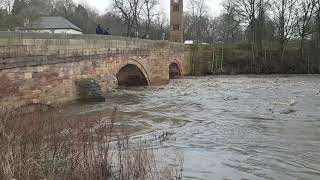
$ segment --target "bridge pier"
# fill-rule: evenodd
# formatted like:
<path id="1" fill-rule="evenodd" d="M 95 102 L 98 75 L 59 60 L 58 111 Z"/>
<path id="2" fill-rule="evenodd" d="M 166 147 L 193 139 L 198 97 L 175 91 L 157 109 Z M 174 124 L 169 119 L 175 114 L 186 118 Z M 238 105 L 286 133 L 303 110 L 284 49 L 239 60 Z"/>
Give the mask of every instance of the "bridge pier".
<path id="1" fill-rule="evenodd" d="M 102 92 L 101 87 L 98 82 L 97 82 L 93 79 L 82 79 L 84 80 L 76 81 L 76 83 L 78 95 L 80 101 L 89 102 L 104 102 L 105 100 L 105 99 Z"/>

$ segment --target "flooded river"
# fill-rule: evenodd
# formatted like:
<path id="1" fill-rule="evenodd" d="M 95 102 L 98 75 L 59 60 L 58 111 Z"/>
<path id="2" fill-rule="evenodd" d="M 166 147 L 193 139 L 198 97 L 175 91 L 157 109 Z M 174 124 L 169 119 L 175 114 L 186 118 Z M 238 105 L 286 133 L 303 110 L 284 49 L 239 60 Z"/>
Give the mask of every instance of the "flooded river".
<path id="1" fill-rule="evenodd" d="M 213 76 L 188 78 L 173 80 L 167 86 L 117 90 L 107 97 L 106 103 L 73 106 L 75 112 L 79 113 L 110 110 L 115 106 L 119 106 L 119 116 L 121 124 L 140 131 L 135 136 L 149 139 L 156 138 L 164 132 L 168 135 L 161 144 L 155 144 L 156 148 L 169 152 L 176 151 L 184 154 L 184 179 L 247 179 L 316 180 L 320 180 L 320 76 L 296 75 L 288 76 Z"/>

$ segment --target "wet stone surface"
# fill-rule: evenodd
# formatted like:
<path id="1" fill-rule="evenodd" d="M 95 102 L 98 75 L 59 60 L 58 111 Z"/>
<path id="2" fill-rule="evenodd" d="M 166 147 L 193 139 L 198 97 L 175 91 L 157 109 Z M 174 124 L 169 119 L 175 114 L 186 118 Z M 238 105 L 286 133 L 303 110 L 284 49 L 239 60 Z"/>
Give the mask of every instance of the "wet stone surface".
<path id="1" fill-rule="evenodd" d="M 297 179 L 316 180 L 320 178 L 320 76 L 303 75 L 275 76 L 215 76 L 179 79 L 171 81 L 169 85 L 161 87 L 138 88 L 117 90 L 107 96 L 105 103 L 78 105 L 69 107 L 70 112 L 81 114 L 103 111 L 111 111 L 114 106 L 118 106 L 120 111 L 118 115 L 119 122 L 124 126 L 133 127 L 138 127 L 139 131 L 133 138 L 142 138 L 151 142 L 160 141 L 152 146 L 159 151 L 159 156 L 167 153 L 162 152 L 179 152 L 184 154 L 184 179 Z M 170 159 L 169 154 L 160 158 Z"/>

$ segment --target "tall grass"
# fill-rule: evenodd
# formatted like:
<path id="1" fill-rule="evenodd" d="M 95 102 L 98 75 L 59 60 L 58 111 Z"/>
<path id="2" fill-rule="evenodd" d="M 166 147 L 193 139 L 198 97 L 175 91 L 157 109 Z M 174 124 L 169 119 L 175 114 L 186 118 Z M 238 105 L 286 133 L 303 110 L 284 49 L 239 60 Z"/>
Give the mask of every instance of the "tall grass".
<path id="1" fill-rule="evenodd" d="M 53 180 L 101 180 L 114 179 L 118 180 L 141 179 L 181 179 L 182 160 L 180 160 L 179 167 L 172 167 L 161 164 L 157 159 L 154 151 L 147 148 L 145 143 L 141 142 L 135 142 L 134 149 L 127 133 L 123 130 L 115 128 L 115 121 L 117 117 L 117 109 L 114 110 L 110 118 L 103 120 L 103 118 L 98 119 L 95 126 L 89 128 L 84 124 L 76 122 L 67 119 L 56 111 L 49 108 L 51 112 L 33 112 L 34 108 L 23 108 L 10 111 L 6 110 L 1 110 L 0 115 L 0 180 L 36 180 L 40 179 Z"/>

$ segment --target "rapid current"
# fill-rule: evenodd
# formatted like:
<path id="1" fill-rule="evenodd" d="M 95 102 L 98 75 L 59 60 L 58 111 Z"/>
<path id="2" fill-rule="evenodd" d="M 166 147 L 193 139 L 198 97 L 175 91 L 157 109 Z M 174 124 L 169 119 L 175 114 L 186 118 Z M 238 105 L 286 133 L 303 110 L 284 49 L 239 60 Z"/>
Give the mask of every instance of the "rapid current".
<path id="1" fill-rule="evenodd" d="M 176 151 L 182 153 L 184 157 L 184 169 L 183 173 L 184 179 L 238 179 L 315 180 L 320 180 L 320 75 L 274 75 L 270 76 L 258 75 L 240 75 L 238 76 L 223 76 L 189 77 L 170 81 L 169 85 L 158 87 L 153 87 L 126 89 L 118 89 L 108 95 L 105 103 L 78 105 L 72 107 L 73 111 L 77 113 L 107 111 L 111 111 L 114 106 L 118 106 L 120 122 L 123 126 L 136 130 L 135 137 L 151 139 L 166 132 L 166 138 L 157 148 L 166 151 Z"/>

